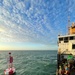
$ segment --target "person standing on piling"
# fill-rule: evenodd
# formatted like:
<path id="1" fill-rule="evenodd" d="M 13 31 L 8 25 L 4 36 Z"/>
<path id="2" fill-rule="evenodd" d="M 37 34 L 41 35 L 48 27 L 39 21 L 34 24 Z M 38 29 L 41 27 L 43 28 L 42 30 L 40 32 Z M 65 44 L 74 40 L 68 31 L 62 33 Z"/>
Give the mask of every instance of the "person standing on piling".
<path id="1" fill-rule="evenodd" d="M 11 56 L 11 52 L 9 52 L 8 64 L 8 67 L 11 68 L 13 67 L 13 56 Z"/>

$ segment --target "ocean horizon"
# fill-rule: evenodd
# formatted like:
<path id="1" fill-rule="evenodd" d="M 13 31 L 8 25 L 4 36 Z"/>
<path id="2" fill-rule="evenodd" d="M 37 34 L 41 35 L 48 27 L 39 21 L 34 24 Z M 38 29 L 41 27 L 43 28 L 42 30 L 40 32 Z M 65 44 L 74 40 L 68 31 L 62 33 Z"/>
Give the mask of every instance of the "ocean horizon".
<path id="1" fill-rule="evenodd" d="M 57 63 L 57 50 L 18 50 L 12 51 L 14 50 L 9 50 L 7 51 L 0 51 L 0 67 L 1 65 L 0 70 L 0 75 L 3 75 L 3 71 L 7 68 L 8 64 L 7 66 L 7 61 L 8 53 L 11 52 L 14 59 L 14 66 L 16 69 L 16 75 L 55 75 L 56 71 Z"/>

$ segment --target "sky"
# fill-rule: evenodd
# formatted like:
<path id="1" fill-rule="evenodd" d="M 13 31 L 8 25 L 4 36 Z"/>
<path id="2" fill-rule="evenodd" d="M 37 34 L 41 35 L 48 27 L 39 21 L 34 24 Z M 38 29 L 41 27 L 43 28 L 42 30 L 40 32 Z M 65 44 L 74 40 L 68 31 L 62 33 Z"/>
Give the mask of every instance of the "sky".
<path id="1" fill-rule="evenodd" d="M 57 50 L 58 47 L 57 42 L 57 38 L 59 34 L 64 34 L 62 35 L 66 34 L 67 30 L 68 20 L 68 13 L 70 17 L 70 23 L 75 22 L 75 0 L 69 0 L 69 3 L 68 0 L 0 0 L 0 50 Z"/>

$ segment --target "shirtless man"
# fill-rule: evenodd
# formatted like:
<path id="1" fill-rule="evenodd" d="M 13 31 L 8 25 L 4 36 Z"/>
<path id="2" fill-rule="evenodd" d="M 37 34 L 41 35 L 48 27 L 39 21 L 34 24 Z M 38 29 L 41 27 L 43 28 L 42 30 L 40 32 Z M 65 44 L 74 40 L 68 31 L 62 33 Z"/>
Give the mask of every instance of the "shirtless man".
<path id="1" fill-rule="evenodd" d="M 10 52 L 9 53 L 8 63 L 10 69 L 11 68 L 13 67 L 13 57 L 12 57 Z"/>

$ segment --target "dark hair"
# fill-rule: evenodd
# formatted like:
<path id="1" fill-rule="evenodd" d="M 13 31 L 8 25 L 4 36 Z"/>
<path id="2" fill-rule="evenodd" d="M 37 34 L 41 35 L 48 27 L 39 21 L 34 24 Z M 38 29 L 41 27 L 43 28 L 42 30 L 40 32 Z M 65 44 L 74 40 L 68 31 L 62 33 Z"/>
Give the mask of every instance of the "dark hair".
<path id="1" fill-rule="evenodd" d="M 8 53 L 11 54 L 11 52 Z"/>

